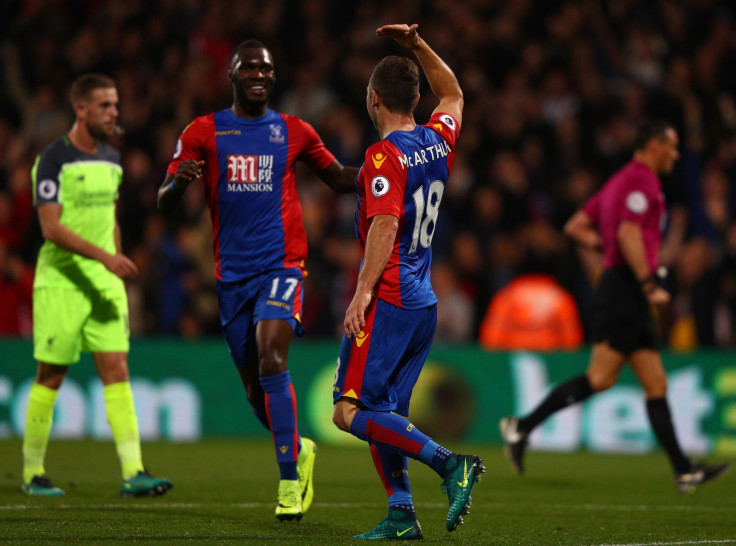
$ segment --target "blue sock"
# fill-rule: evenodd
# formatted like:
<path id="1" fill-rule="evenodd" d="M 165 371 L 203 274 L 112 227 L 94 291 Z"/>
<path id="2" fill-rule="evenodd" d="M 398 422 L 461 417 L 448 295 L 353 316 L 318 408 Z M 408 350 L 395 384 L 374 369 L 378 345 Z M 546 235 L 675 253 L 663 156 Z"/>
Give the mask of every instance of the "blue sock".
<path id="1" fill-rule="evenodd" d="M 298 454 L 299 438 L 297 427 L 297 421 L 296 398 L 288 370 L 275 375 L 259 378 L 265 392 L 265 408 L 270 425 L 280 471 L 280 479 L 285 480 L 297 480 L 296 462 Z"/>
<path id="2" fill-rule="evenodd" d="M 423 448 L 419 455 L 419 460 L 431 467 L 436 473 L 442 477 L 444 477 L 444 472 L 447 460 L 455 455 L 453 452 L 431 440 Z"/>
<path id="3" fill-rule="evenodd" d="M 414 510 L 408 471 L 408 458 L 386 447 L 371 443 L 370 448 L 372 458 L 377 471 L 387 493 L 389 505 L 389 510 L 397 509 L 414 514 Z"/>
<path id="4" fill-rule="evenodd" d="M 351 424 L 351 433 L 360 439 L 376 444 L 380 447 L 384 446 L 390 450 L 420 461 L 434 469 L 442 477 L 446 460 L 454 454 L 430 439 L 406 419 L 393 413 L 368 410 L 359 410 L 355 415 Z"/>
<path id="5" fill-rule="evenodd" d="M 259 421 L 267 430 L 271 431 L 270 425 L 265 407 L 263 408 L 259 408 L 253 407 L 252 409 L 254 414 Z"/>

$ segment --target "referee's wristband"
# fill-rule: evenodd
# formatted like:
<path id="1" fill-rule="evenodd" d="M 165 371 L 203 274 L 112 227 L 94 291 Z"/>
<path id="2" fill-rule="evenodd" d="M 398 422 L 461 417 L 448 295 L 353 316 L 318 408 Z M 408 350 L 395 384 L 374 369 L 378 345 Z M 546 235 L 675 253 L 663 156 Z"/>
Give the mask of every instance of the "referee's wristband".
<path id="1" fill-rule="evenodd" d="M 172 192 L 179 194 L 181 194 L 183 190 L 182 190 L 177 187 L 176 186 L 174 181 L 172 179 L 172 183 L 171 181 L 169 188 Z"/>
<path id="2" fill-rule="evenodd" d="M 646 294 L 650 293 L 657 288 L 658 284 L 656 274 L 651 274 L 639 281 L 640 286 L 642 287 L 642 291 Z"/>

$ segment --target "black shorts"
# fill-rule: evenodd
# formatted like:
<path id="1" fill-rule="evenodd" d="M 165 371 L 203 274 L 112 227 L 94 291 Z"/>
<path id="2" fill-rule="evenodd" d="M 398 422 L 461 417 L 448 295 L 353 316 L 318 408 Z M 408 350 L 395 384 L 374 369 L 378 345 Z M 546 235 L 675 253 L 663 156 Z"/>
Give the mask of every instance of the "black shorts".
<path id="1" fill-rule="evenodd" d="M 643 293 L 640 285 L 630 268 L 623 266 L 606 269 L 603 273 L 597 288 L 592 333 L 594 342 L 606 341 L 614 349 L 628 355 L 640 349 L 659 349 L 660 339 L 651 310 L 651 307 Z"/>

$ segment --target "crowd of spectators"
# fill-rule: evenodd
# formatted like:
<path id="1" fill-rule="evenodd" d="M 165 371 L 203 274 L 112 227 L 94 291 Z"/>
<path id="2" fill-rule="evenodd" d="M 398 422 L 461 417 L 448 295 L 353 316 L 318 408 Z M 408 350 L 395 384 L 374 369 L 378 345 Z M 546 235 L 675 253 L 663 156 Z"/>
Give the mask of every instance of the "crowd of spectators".
<path id="1" fill-rule="evenodd" d="M 122 136 L 112 143 L 121 149 L 125 176 L 118 203 L 124 250 L 136 263 L 141 273 L 129 286 L 133 335 L 219 335 L 214 288 L 210 221 L 201 188 L 189 187 L 179 212 L 163 218 L 155 209 L 156 194 L 180 132 L 193 117 L 230 106 L 231 90 L 226 75 L 231 48 L 246 38 L 260 38 L 275 54 L 277 81 L 271 106 L 310 121 L 342 164 L 360 166 L 365 148 L 378 138 L 365 111 L 365 88 L 374 64 L 385 54 L 404 54 L 389 40 L 377 39 L 374 30 L 386 22 L 419 22 L 420 32 L 457 73 L 465 95 L 464 121 L 453 172 L 433 241 L 435 286 L 440 299 L 437 341 L 473 343 L 492 296 L 514 278 L 532 272 L 551 274 L 576 300 L 586 332 L 590 323 L 592 287 L 601 266 L 599 256 L 578 252 L 560 232 L 565 221 L 612 173 L 631 157 L 633 129 L 646 116 L 673 121 L 681 137 L 681 158 L 673 175 L 662 181 L 670 212 L 661 259 L 670 272 L 664 282 L 675 297 L 660 323 L 671 347 L 736 346 L 736 72 L 730 66 L 736 56 L 736 7 L 730 1 L 710 0 L 472 0 L 374 1 L 312 0 L 26 0 L 5 5 L 0 23 L 0 333 L 30 336 L 30 287 L 35 256 L 42 241 L 31 202 L 30 171 L 36 154 L 70 127 L 69 85 L 78 74 L 91 71 L 112 75 L 120 88 Z M 337 196 L 305 169 L 297 173 L 310 248 L 303 320 L 310 337 L 338 337 L 355 282 L 360 257 L 353 231 L 355 196 Z M 425 123 L 436 102 L 424 86 L 416 117 Z"/>

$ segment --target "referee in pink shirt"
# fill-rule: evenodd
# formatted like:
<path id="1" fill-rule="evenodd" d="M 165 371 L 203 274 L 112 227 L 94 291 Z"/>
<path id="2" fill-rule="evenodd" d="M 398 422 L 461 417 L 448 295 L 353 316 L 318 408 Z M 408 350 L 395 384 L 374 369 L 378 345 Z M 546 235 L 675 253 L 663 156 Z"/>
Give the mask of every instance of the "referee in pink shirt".
<path id="1" fill-rule="evenodd" d="M 523 473 L 523 458 L 529 433 L 553 413 L 614 385 L 625 362 L 629 362 L 646 394 L 647 415 L 655 434 L 668 456 L 673 467 L 677 489 L 688 493 L 699 485 L 723 475 L 729 468 L 729 464 L 708 465 L 692 461 L 683 454 L 675 433 L 666 397 L 667 379 L 658 348 L 659 338 L 650 307 L 667 305 L 671 297 L 656 281 L 657 260 L 665 209 L 659 174 L 670 174 L 679 155 L 677 132 L 669 123 L 649 120 L 638 128 L 634 144 L 634 157 L 605 184 L 565 225 L 564 230 L 578 245 L 602 251 L 604 258 L 604 271 L 597 288 L 593 328 L 593 349 L 586 373 L 559 385 L 527 417 L 505 417 L 500 423 L 506 454 L 516 473 Z"/>

